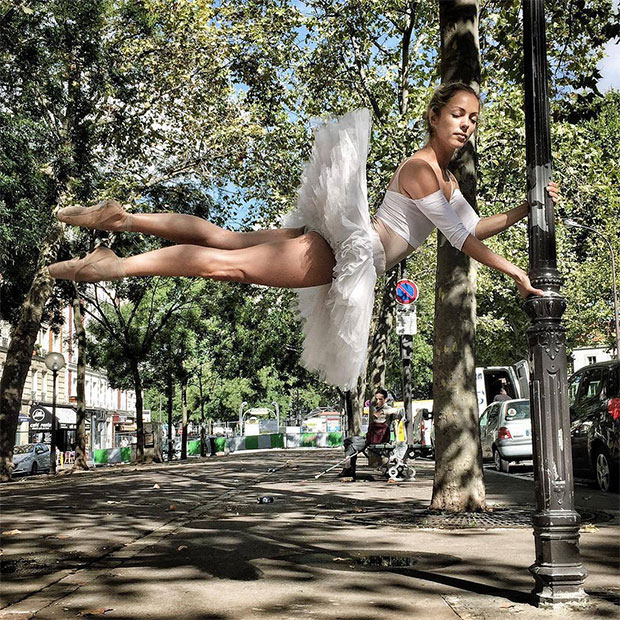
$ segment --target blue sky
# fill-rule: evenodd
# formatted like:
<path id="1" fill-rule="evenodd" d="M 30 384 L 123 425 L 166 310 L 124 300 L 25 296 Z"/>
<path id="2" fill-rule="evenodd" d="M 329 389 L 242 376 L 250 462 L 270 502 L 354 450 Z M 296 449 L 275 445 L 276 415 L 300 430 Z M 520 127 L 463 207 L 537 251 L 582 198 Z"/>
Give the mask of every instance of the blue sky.
<path id="1" fill-rule="evenodd" d="M 598 83 L 599 91 L 604 92 L 612 88 L 620 91 L 620 42 L 616 42 L 610 41 L 605 48 L 606 53 L 606 57 L 600 62 L 598 66 L 602 76 Z M 613 0 L 613 10 L 617 12 L 620 2 L 620 0 Z"/>

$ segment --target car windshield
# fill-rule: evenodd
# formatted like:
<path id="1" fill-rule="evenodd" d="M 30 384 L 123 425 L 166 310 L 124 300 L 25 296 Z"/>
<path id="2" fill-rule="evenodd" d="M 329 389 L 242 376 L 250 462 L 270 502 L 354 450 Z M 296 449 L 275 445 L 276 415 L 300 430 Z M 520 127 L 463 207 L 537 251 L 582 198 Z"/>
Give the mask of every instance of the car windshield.
<path id="1" fill-rule="evenodd" d="M 28 453 L 32 451 L 34 447 L 34 444 L 22 444 L 24 445 L 15 446 L 13 452 L 15 454 L 24 454 Z"/>
<path id="2" fill-rule="evenodd" d="M 530 408 L 529 401 L 519 401 L 517 402 L 509 403 L 506 410 L 505 418 L 506 422 L 517 420 L 530 419 Z"/>

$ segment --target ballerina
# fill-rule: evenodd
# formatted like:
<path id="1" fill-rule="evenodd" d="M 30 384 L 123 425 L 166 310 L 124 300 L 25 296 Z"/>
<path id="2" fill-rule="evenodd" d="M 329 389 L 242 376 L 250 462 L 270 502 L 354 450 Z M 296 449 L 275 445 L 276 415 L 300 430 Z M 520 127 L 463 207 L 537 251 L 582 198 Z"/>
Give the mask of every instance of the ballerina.
<path id="1" fill-rule="evenodd" d="M 376 277 L 393 267 L 422 244 L 436 226 L 454 246 L 479 262 L 510 276 L 515 282 L 522 297 L 544 293 L 533 287 L 526 272 L 486 247 L 481 241 L 504 230 L 529 214 L 527 202 L 504 213 L 480 218 L 460 192 L 457 179 L 447 170 L 455 152 L 466 144 L 476 129 L 480 108 L 477 92 L 463 83 L 440 85 L 431 98 L 427 111 L 428 144 L 399 164 L 387 188 L 383 202 L 374 219 L 369 216 L 366 189 L 366 160 L 370 127 L 370 112 L 362 108 L 328 124 L 317 130 L 311 157 L 304 172 L 295 211 L 284 217 L 281 228 L 248 232 L 228 231 L 198 217 L 172 213 L 132 214 L 110 199 L 91 207 L 65 207 L 56 215 L 63 223 L 101 230 L 141 232 L 172 241 L 178 244 L 122 259 L 109 249 L 100 247 L 83 258 L 49 265 L 50 275 L 55 278 L 91 282 L 115 280 L 132 276 L 185 276 L 297 289 L 299 314 L 303 320 L 305 337 L 301 363 L 310 370 L 317 370 L 324 380 L 343 389 L 351 389 L 364 369 Z M 546 188 L 555 203 L 558 195 L 558 185 L 552 182 Z"/>

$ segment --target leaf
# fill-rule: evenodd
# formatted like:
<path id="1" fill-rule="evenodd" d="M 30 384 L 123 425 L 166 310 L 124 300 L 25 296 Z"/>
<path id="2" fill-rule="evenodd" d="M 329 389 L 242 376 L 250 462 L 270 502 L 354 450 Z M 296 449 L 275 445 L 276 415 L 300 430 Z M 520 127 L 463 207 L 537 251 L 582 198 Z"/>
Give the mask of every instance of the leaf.
<path id="1" fill-rule="evenodd" d="M 100 607 L 100 608 L 89 609 L 80 612 L 76 615 L 83 617 L 90 616 L 101 616 L 105 615 L 108 611 L 113 611 L 113 608 Z"/>

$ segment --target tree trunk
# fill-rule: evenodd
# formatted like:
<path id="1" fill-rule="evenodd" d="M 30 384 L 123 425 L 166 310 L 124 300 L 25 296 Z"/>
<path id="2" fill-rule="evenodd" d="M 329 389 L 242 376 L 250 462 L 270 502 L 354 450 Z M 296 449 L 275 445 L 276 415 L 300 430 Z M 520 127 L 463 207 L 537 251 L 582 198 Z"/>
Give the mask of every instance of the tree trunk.
<path id="1" fill-rule="evenodd" d="M 186 461 L 187 457 L 187 450 L 188 428 L 187 396 L 187 380 L 184 378 L 181 384 L 182 406 L 182 430 L 181 453 L 181 459 Z"/>
<path id="2" fill-rule="evenodd" d="M 385 388 L 385 378 L 389 344 L 391 331 L 393 327 L 396 307 L 395 290 L 399 274 L 399 270 L 395 268 L 387 272 L 379 314 L 376 321 L 369 356 L 369 362 L 371 366 L 369 381 L 369 387 L 373 394 L 380 388 Z"/>
<path id="3" fill-rule="evenodd" d="M 137 462 L 141 463 L 145 462 L 144 443 L 143 406 L 143 398 L 142 379 L 140 375 L 138 361 L 135 359 L 131 359 L 131 366 L 134 382 L 134 388 L 136 395 L 136 417 L 137 435 L 136 458 Z"/>
<path id="4" fill-rule="evenodd" d="M 206 457 L 206 443 L 207 439 L 206 435 L 204 403 L 203 383 L 202 378 L 202 365 L 199 370 L 198 380 L 199 382 L 199 393 L 201 414 L 200 439 L 200 453 L 201 457 Z"/>
<path id="5" fill-rule="evenodd" d="M 355 389 L 344 393 L 343 397 L 345 401 L 345 407 L 347 422 L 347 432 L 348 436 L 357 436 L 362 434 L 362 423 L 364 404 L 364 398 L 366 387 L 366 381 L 364 376 L 359 378 Z M 348 403 L 346 402 L 348 398 Z"/>
<path id="6" fill-rule="evenodd" d="M 86 418 L 85 395 L 86 365 L 86 332 L 84 327 L 81 300 L 77 287 L 75 287 L 75 294 L 72 303 L 77 346 L 78 351 L 76 384 L 77 400 L 76 431 L 76 446 L 75 448 L 76 456 L 73 469 L 78 469 L 87 470 L 88 468 L 86 457 Z M 91 434 L 94 433 L 94 424 L 91 419 Z"/>
<path id="7" fill-rule="evenodd" d="M 41 322 L 43 311 L 52 290 L 52 281 L 46 267 L 56 255 L 61 236 L 60 228 L 55 226 L 50 231 L 49 235 L 43 242 L 38 267 L 28 294 L 22 307 L 16 327 L 12 332 L 0 384 L 0 481 L 7 481 L 11 478 L 13 450 L 24 386 L 32 360 L 32 353 Z"/>
<path id="8" fill-rule="evenodd" d="M 174 457 L 174 452 L 172 436 L 173 420 L 173 404 L 174 388 L 171 374 L 167 379 L 167 386 L 166 390 L 167 396 L 167 410 L 168 432 L 168 461 L 171 462 Z"/>
<path id="9" fill-rule="evenodd" d="M 457 512 L 482 510 L 486 507 L 478 419 L 478 412 L 475 379 L 475 355 L 474 350 L 476 313 L 475 292 L 476 266 L 469 257 L 450 246 L 443 235 L 438 232 L 438 248 L 436 288 L 434 354 L 433 370 L 434 376 L 435 473 L 431 508 Z M 447 0 L 440 3 L 441 55 L 442 82 L 461 81 L 478 88 L 480 79 L 480 64 L 478 38 L 478 0 Z M 464 195 L 475 208 L 476 176 L 475 148 L 469 143 L 460 152 L 457 160 L 452 166 Z"/>

